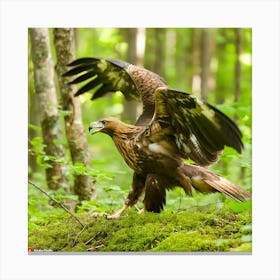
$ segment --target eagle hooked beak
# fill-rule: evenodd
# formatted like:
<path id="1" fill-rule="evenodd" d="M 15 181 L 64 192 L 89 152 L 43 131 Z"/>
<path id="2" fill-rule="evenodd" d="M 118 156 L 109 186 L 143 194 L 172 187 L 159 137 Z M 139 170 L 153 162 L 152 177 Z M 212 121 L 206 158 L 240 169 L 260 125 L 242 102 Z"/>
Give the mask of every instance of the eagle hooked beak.
<path id="1" fill-rule="evenodd" d="M 92 123 L 91 123 L 89 127 L 89 132 L 91 132 L 91 135 L 95 134 L 101 131 L 104 127 L 104 123 L 101 121 L 97 121 Z"/>

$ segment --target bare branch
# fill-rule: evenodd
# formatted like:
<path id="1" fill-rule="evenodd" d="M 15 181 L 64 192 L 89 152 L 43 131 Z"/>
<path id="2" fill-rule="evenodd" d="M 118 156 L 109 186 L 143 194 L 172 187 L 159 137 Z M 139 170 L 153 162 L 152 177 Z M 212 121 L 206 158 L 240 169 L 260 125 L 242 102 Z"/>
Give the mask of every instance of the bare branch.
<path id="1" fill-rule="evenodd" d="M 83 224 L 80 219 L 76 216 L 60 202 L 56 200 L 56 199 L 51 196 L 44 190 L 29 180 L 28 179 L 28 183 L 35 187 L 36 188 L 41 192 L 46 195 L 49 199 L 53 201 L 69 214 L 77 221 L 78 221 L 80 225 L 84 228 L 87 226 Z"/>

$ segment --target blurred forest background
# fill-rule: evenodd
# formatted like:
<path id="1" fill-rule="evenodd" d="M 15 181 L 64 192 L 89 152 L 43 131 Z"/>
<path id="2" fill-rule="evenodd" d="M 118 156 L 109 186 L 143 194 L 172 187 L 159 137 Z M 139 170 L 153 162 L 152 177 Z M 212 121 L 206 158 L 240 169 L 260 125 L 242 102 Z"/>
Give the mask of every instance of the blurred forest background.
<path id="1" fill-rule="evenodd" d="M 200 97 L 218 108 L 237 122 L 243 134 L 244 149 L 241 156 L 231 148 L 226 148 L 220 161 L 210 168 L 216 172 L 224 176 L 245 189 L 251 190 L 251 105 L 252 100 L 251 85 L 252 63 L 251 59 L 252 49 L 252 31 L 248 28 L 127 28 L 79 28 L 74 30 L 75 37 L 76 57 L 95 57 L 114 58 L 140 65 L 161 75 L 168 83 L 170 87 L 188 92 Z M 93 121 L 108 116 L 113 116 L 119 118 L 128 123 L 133 123 L 136 117 L 137 103 L 125 101 L 121 93 L 110 94 L 93 102 L 90 100 L 91 94 L 86 94 L 80 97 L 82 109 L 83 124 L 89 147 L 90 168 L 78 162 L 72 163 L 65 132 L 63 117 L 69 113 L 62 109 L 57 76 L 55 78 L 56 91 L 59 102 L 58 110 L 62 132 L 62 141 L 54 143 L 62 146 L 64 150 L 64 156 L 52 160 L 61 164 L 69 182 L 60 183 L 60 188 L 48 188 L 45 172 L 50 168 L 50 157 L 45 151 L 39 114 L 39 110 L 34 81 L 34 67 L 31 56 L 31 41 L 29 37 L 28 84 L 29 112 L 29 163 L 28 170 L 29 180 L 40 186 L 56 199 L 71 209 L 76 209 L 78 213 L 90 210 L 112 212 L 120 207 L 130 188 L 132 172 L 126 165 L 108 136 L 101 134 L 90 136 L 87 131 L 88 125 Z M 185 210 L 196 205 L 208 205 L 220 203 L 228 203 L 234 211 L 238 211 L 238 204 L 219 194 L 204 195 L 195 193 L 193 197 L 186 197 L 182 189 L 176 189 L 168 194 L 166 209 L 172 211 Z M 53 207 L 48 198 L 30 184 L 29 187 L 29 228 L 36 228 L 38 220 L 44 218 L 50 213 L 64 211 L 59 207 Z M 74 187 L 76 174 L 82 174 L 94 178 L 94 187 L 96 191 L 96 199 L 81 201 Z M 52 56 L 55 65 L 57 64 L 53 29 L 48 29 Z"/>

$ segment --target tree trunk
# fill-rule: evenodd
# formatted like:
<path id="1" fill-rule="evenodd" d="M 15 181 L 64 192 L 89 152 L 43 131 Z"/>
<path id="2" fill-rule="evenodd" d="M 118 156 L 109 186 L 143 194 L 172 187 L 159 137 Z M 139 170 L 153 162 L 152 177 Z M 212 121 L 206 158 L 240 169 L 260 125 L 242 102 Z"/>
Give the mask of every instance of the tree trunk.
<path id="1" fill-rule="evenodd" d="M 140 66 L 143 66 L 144 53 L 145 41 L 145 30 L 144 30 L 140 28 L 124 28 L 123 31 L 124 37 L 128 44 L 128 48 L 126 56 L 126 60 L 130 63 Z M 138 101 L 134 100 L 129 101 L 125 100 L 123 102 L 124 110 L 122 115 L 122 119 L 131 123 L 135 123 L 137 116 L 139 116 L 141 112 L 141 105 Z"/>
<path id="2" fill-rule="evenodd" d="M 34 72 L 35 88 L 40 110 L 40 118 L 42 129 L 43 140 L 45 145 L 45 155 L 51 158 L 46 162 L 52 167 L 46 168 L 46 178 L 49 189 L 58 189 L 63 184 L 67 184 L 68 182 L 67 178 L 62 165 L 58 160 L 65 157 L 62 144 L 56 144 L 58 143 L 62 143 L 62 136 L 57 107 L 57 101 L 54 83 L 54 79 L 53 62 L 51 56 L 49 37 L 48 30 L 45 28 L 30 28 L 31 46 L 31 53 L 34 66 Z"/>
<path id="3" fill-rule="evenodd" d="M 235 77 L 234 96 L 234 101 L 237 102 L 240 100 L 241 92 L 241 67 L 240 56 L 242 52 L 242 29 L 240 28 L 236 28 L 234 29 L 235 33 L 235 46 L 236 52 L 235 71 Z"/>
<path id="4" fill-rule="evenodd" d="M 235 35 L 235 50 L 236 54 L 235 69 L 235 77 L 234 82 L 235 80 L 234 89 L 234 102 L 238 102 L 240 101 L 241 93 L 241 88 L 242 74 L 240 57 L 242 53 L 242 29 L 240 28 L 236 28 L 234 29 Z M 241 166 L 240 171 L 240 179 L 244 182 L 246 172 L 246 168 L 243 166 Z M 238 121 L 238 115 L 236 114 L 234 115 L 234 119 L 237 123 Z"/>
<path id="5" fill-rule="evenodd" d="M 191 72 L 190 67 L 191 63 L 190 59 L 191 57 L 190 40 L 191 29 L 190 29 L 181 28 L 176 30 L 176 41 L 175 62 L 175 67 L 176 71 L 175 78 L 176 78 L 175 83 L 176 87 L 188 92 L 191 92 L 191 87 L 190 78 Z"/>
<path id="6" fill-rule="evenodd" d="M 225 77 L 225 71 L 228 72 L 227 58 L 228 54 L 226 50 L 226 46 L 228 41 L 227 36 L 227 29 L 223 28 L 219 28 L 217 32 L 219 33 L 220 41 L 216 46 L 216 56 L 218 67 L 217 66 L 216 77 L 216 84 L 215 99 L 215 103 L 218 104 L 223 104 L 225 100 L 226 94 L 229 90 L 228 81 L 228 77 L 226 80 Z"/>
<path id="7" fill-rule="evenodd" d="M 191 77 L 192 93 L 198 95 L 201 91 L 201 85 L 200 66 L 200 37 L 201 29 L 197 28 L 193 28 L 191 34 L 191 70 L 192 74 Z"/>
<path id="8" fill-rule="evenodd" d="M 122 34 L 123 32 L 124 37 L 128 44 L 127 54 L 126 55 L 126 59 L 129 63 L 138 65 L 137 64 L 137 28 L 124 28 Z M 137 102 L 138 101 L 134 100 L 129 101 L 125 99 L 123 101 L 124 110 L 121 117 L 126 122 L 131 123 L 135 123 L 136 120 Z"/>
<path id="9" fill-rule="evenodd" d="M 74 94 L 76 90 L 75 86 L 69 84 L 69 78 L 64 77 L 61 75 L 67 71 L 67 64 L 75 59 L 75 52 L 74 29 L 70 28 L 54 28 L 54 42 L 56 51 L 57 59 L 56 69 L 62 101 L 62 109 L 71 113 L 64 116 L 66 133 L 68 141 L 71 156 L 73 163 L 81 163 L 86 167 L 90 167 L 88 146 L 82 122 L 80 100 L 74 97 Z M 75 176 L 74 193 L 78 195 L 80 200 L 92 200 L 96 198 L 96 193 L 93 178 L 87 175 L 76 174 Z"/>
<path id="10" fill-rule="evenodd" d="M 166 42 L 166 29 L 164 28 L 155 28 L 155 55 L 156 53 L 154 64 L 153 71 L 163 77 L 165 77 L 165 57 L 166 57 L 165 53 L 166 49 L 165 50 Z"/>
<path id="11" fill-rule="evenodd" d="M 201 34 L 201 57 L 200 61 L 201 71 L 201 99 L 205 101 L 207 101 L 208 95 L 208 87 L 210 76 L 210 64 L 212 55 L 213 45 L 212 34 L 212 30 L 211 30 L 207 28 L 206 29 L 202 29 Z"/>
<path id="12" fill-rule="evenodd" d="M 154 28 L 147 28 L 146 31 L 146 38 L 145 50 L 144 63 L 144 67 L 150 70 L 154 69 L 153 68 L 155 56 L 155 44 L 156 46 L 155 37 L 155 32 Z"/>
<path id="13" fill-rule="evenodd" d="M 34 88 L 34 84 L 33 67 L 31 66 L 32 62 L 28 60 L 28 112 L 28 124 L 34 126 L 40 126 L 39 113 L 35 90 Z M 31 180 L 33 176 L 33 174 L 37 172 L 39 167 L 36 161 L 36 156 L 37 155 L 32 152 L 32 146 L 30 141 L 35 137 L 38 136 L 42 136 L 38 132 L 29 126 L 28 129 L 28 175 Z"/>

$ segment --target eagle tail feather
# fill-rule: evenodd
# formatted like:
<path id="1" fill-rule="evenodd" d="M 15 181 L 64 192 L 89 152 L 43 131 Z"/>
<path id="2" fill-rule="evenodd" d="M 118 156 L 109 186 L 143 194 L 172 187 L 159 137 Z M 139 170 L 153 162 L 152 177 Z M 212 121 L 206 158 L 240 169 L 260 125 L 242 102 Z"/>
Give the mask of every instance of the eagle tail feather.
<path id="1" fill-rule="evenodd" d="M 183 169 L 184 174 L 190 178 L 193 187 L 197 190 L 203 193 L 219 192 L 224 194 L 229 197 L 237 201 L 242 202 L 248 200 L 252 198 L 251 194 L 237 185 L 225 178 L 221 176 L 214 173 L 206 168 L 194 165 L 184 164 Z"/>

